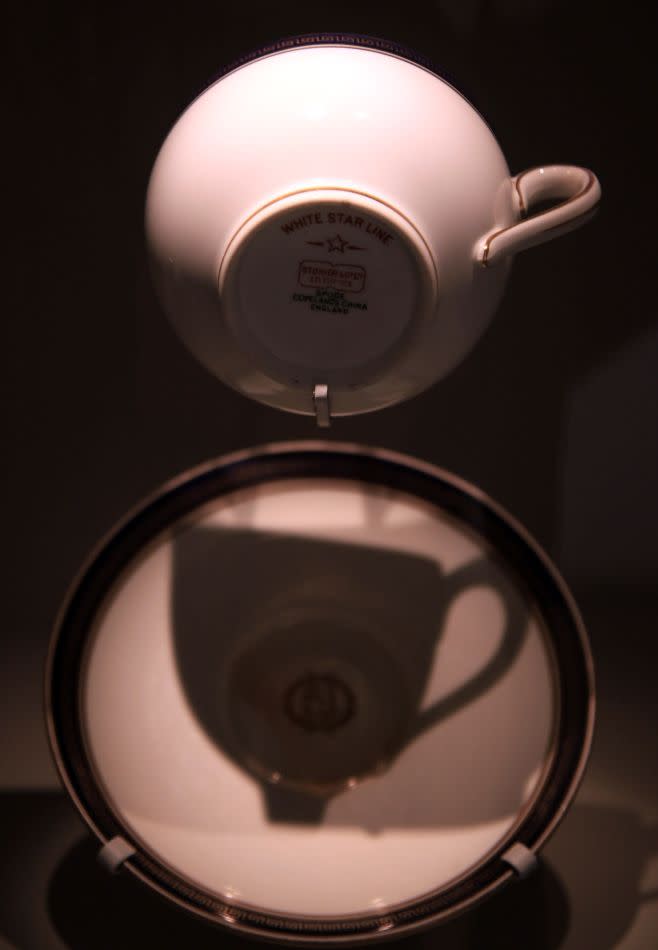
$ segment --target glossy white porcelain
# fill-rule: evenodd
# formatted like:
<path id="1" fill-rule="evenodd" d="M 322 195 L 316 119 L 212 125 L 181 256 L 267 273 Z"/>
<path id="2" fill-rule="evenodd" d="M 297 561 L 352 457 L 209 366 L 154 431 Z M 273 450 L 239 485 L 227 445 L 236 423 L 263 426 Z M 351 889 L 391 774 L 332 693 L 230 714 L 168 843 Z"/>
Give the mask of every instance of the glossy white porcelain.
<path id="1" fill-rule="evenodd" d="M 551 165 L 512 177 L 491 129 L 463 96 L 429 69 L 392 51 L 316 38 L 312 45 L 297 44 L 261 56 L 225 74 L 193 102 L 171 130 L 155 163 L 147 195 L 146 228 L 156 282 L 165 308 L 181 338 L 210 371 L 246 395 L 284 410 L 315 415 L 321 386 L 324 418 L 369 411 L 409 398 L 449 372 L 479 339 L 500 301 L 513 253 L 581 224 L 598 201 L 600 189 L 594 174 L 581 168 Z M 559 199 L 558 206 L 534 215 L 533 204 L 542 199 Z"/>
<path id="2" fill-rule="evenodd" d="M 86 654 L 81 685 L 84 734 L 88 751 L 108 801 L 143 847 L 185 880 L 206 892 L 267 913 L 337 919 L 387 910 L 445 886 L 472 870 L 511 832 L 536 797 L 551 757 L 558 687 L 547 630 L 518 585 L 470 530 L 406 494 L 340 479 L 278 481 L 232 494 L 167 533 L 122 575 L 102 609 Z M 275 639 L 279 612 L 295 599 L 295 575 L 270 603 L 263 588 L 277 548 L 273 541 L 299 544 L 308 564 L 316 547 L 325 550 L 334 588 L 341 571 L 335 548 L 364 564 L 350 609 L 358 617 L 368 611 L 366 572 L 380 576 L 380 599 L 393 619 L 392 635 L 364 641 L 372 662 L 362 670 L 391 706 L 400 700 L 398 687 L 413 676 L 418 682 L 416 707 L 404 720 L 405 741 L 384 767 L 326 791 L 309 789 L 310 813 L 303 798 L 280 796 L 286 774 L 259 775 L 231 736 L 231 705 L 245 697 L 272 718 L 286 691 L 267 680 L 268 639 Z M 354 719 L 333 729 L 308 731 L 294 721 L 289 727 L 321 758 L 350 758 L 350 726 L 368 719 L 368 695 L 357 686 Z M 309 629 L 300 668 L 289 672 L 292 684 L 306 665 L 312 671 L 326 663 L 318 635 Z M 250 683 L 235 691 L 242 654 L 263 649 L 263 664 L 249 665 Z M 378 682 L 377 657 L 383 650 L 391 659 L 398 683 Z M 458 576 L 471 577 L 447 603 L 441 589 Z M 204 703 L 194 682 L 209 671 L 213 695 Z M 181 640 L 199 639 L 200 649 L 190 668 Z M 192 585 L 189 609 L 177 610 L 178 588 Z M 196 557 L 188 545 L 197 532 L 210 538 Z M 261 644 L 253 632 L 252 614 L 258 614 L 265 628 Z M 366 723 L 365 741 L 377 743 L 379 730 Z M 410 602 L 410 592 L 429 601 L 427 612 Z M 187 570 L 180 568 L 180 548 L 193 558 Z M 322 575 L 314 562 L 305 588 Z M 406 561 L 406 578 L 420 578 L 415 586 L 399 582 Z M 270 755 L 272 732 L 261 722 Z M 339 671 L 350 682 L 349 659 Z M 342 651 L 337 637 L 332 660 Z M 227 561 L 238 563 L 233 576 Z"/>
<path id="3" fill-rule="evenodd" d="M 406 934 L 455 915 L 527 872 L 571 803 L 583 773 L 592 737 L 594 698 L 591 656 L 577 608 L 550 562 L 519 524 L 478 490 L 441 470 L 393 452 L 331 442 L 276 444 L 230 455 L 183 475 L 140 505 L 99 545 L 74 584 L 57 621 L 46 670 L 46 707 L 51 745 L 64 786 L 101 846 L 103 863 L 123 869 L 185 909 L 239 933 L 294 944 L 362 942 Z"/>

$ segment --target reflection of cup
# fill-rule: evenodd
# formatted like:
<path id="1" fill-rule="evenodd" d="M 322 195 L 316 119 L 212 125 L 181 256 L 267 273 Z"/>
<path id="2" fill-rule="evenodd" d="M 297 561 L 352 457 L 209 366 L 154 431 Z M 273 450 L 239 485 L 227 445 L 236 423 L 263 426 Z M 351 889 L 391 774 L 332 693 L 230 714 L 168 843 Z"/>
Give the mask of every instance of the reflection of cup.
<path id="1" fill-rule="evenodd" d="M 469 567 L 445 576 L 433 559 L 389 549 L 254 531 L 199 528 L 182 532 L 175 540 L 172 606 L 177 658 L 187 699 L 207 732 L 232 758 L 262 782 L 268 811 L 272 817 L 317 819 L 329 796 L 385 768 L 409 741 L 440 718 L 455 710 L 448 697 L 420 713 L 434 654 L 448 608 L 459 593 L 470 587 L 493 583 L 493 577 Z M 499 652 L 458 691 L 457 706 L 466 703 L 506 667 Z M 508 618 L 503 653 L 511 661 L 520 641 L 520 627 L 511 622 L 512 606 L 504 596 Z"/>

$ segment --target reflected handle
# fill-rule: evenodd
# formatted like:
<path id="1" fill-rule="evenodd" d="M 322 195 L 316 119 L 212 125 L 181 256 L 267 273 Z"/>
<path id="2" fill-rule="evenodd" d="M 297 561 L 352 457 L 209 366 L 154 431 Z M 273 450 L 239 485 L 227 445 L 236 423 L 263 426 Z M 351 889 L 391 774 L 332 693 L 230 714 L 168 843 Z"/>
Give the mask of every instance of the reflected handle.
<path id="1" fill-rule="evenodd" d="M 475 258 L 484 267 L 527 248 L 543 243 L 580 226 L 587 221 L 596 207 L 601 195 L 601 188 L 598 179 L 590 170 L 576 166 L 562 165 L 550 165 L 526 170 L 512 179 L 514 197 L 521 220 L 513 225 L 491 232 L 479 240 L 475 249 Z M 545 200 L 559 200 L 558 204 L 544 211 L 533 213 L 533 205 Z"/>
<path id="2" fill-rule="evenodd" d="M 497 683 L 514 662 L 523 642 L 527 617 L 527 612 L 518 595 L 503 578 L 492 577 L 492 563 L 487 558 L 466 565 L 445 578 L 446 605 L 442 616 L 447 615 L 449 605 L 461 594 L 471 589 L 487 587 L 493 590 L 502 601 L 505 611 L 505 626 L 499 647 L 494 654 L 480 670 L 446 696 L 439 699 L 428 708 L 420 712 L 410 732 L 408 742 L 478 698 Z"/>

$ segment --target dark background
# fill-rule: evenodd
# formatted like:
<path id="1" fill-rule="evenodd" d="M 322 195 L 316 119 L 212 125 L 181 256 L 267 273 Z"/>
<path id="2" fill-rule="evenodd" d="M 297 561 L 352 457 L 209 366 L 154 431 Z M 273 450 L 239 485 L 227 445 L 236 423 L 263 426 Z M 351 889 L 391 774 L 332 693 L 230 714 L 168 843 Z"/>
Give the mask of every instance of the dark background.
<path id="1" fill-rule="evenodd" d="M 4 229 L 3 463 L 3 618 L 0 691 L 2 730 L 0 839 L 7 842 L 0 882 L 0 949 L 31 950 L 139 945 L 204 947 L 232 941 L 178 915 L 129 882 L 97 879 L 92 844 L 58 788 L 44 739 L 40 695 L 41 668 L 54 613 L 81 559 L 102 534 L 143 495 L 192 465 L 230 450 L 281 439 L 316 437 L 313 421 L 259 406 L 230 391 L 201 368 L 175 338 L 155 298 L 146 267 L 142 215 L 148 177 L 159 146 L 180 112 L 224 64 L 256 46 L 292 34 L 324 30 L 362 32 L 395 40 L 427 55 L 467 95 L 490 123 L 513 171 L 559 161 L 593 168 L 604 193 L 599 215 L 581 230 L 518 256 L 499 314 L 472 354 L 443 382 L 407 403 L 372 415 L 337 421 L 326 437 L 398 449 L 438 464 L 478 484 L 517 516 L 550 552 L 573 589 L 589 627 L 599 679 L 600 719 L 590 769 L 575 806 L 547 849 L 541 874 L 458 922 L 417 941 L 449 947 L 646 948 L 658 946 L 658 816 L 656 727 L 658 474 L 658 321 L 656 317 L 656 87 L 655 24 L 649 8 L 538 0 L 505 2 L 297 3 L 188 4 L 151 7 L 36 2 L 12 6 L 6 18 Z"/>

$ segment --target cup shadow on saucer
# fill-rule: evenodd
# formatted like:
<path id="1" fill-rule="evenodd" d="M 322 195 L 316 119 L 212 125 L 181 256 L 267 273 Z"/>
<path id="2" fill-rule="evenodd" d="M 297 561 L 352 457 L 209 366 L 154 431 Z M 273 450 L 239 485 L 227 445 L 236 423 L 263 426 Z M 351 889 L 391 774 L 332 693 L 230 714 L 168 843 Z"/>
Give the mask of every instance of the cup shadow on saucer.
<path id="1" fill-rule="evenodd" d="M 171 610 L 176 661 L 181 685 L 195 717 L 219 749 L 258 782 L 269 821 L 322 823 L 332 796 L 370 776 L 380 774 L 415 740 L 487 694 L 510 669 L 523 646 L 529 609 L 497 561 L 481 557 L 451 572 L 443 572 L 435 560 L 414 553 L 336 541 L 256 531 L 202 527 L 181 532 L 174 541 Z M 450 609 L 459 596 L 480 586 L 494 590 L 506 618 L 498 645 L 478 669 L 428 708 L 421 708 L 423 694 Z M 484 822 L 501 816 L 501 802 L 492 805 L 453 793 L 444 806 L 417 810 L 378 806 L 376 819 L 368 802 L 350 809 L 349 823 L 367 827 L 394 825 L 460 824 Z M 515 812 L 529 763 L 512 763 L 504 809 Z M 468 738 L 472 757 L 487 755 L 476 735 Z"/>

